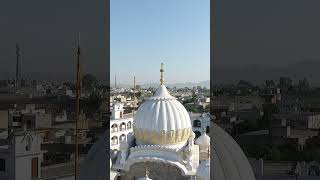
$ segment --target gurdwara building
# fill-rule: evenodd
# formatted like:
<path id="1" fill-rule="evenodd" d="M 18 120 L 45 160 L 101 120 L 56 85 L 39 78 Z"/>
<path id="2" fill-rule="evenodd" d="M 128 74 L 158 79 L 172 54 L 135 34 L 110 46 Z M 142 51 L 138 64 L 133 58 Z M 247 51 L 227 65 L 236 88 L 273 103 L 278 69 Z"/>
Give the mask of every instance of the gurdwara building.
<path id="1" fill-rule="evenodd" d="M 102 137 L 91 149 L 87 157 L 83 162 L 80 168 L 80 180 L 93 179 L 107 179 L 105 178 L 126 180 L 139 179 L 176 180 L 191 180 L 195 179 L 200 180 L 255 180 L 252 169 L 246 157 L 237 143 L 223 130 L 213 123 L 210 132 L 213 131 L 214 141 L 210 142 L 210 137 L 204 132 L 198 139 L 192 129 L 190 116 L 184 106 L 173 97 L 169 93 L 163 82 L 163 69 L 161 69 L 161 82 L 154 96 L 144 101 L 135 114 L 132 126 L 133 131 L 127 135 L 126 141 L 121 141 L 120 146 L 120 150 L 111 160 L 108 151 L 103 149 L 107 147 L 106 138 Z M 210 177 L 210 144 L 213 146 L 213 168 L 213 177 Z M 110 162 L 110 167 L 106 165 Z"/>

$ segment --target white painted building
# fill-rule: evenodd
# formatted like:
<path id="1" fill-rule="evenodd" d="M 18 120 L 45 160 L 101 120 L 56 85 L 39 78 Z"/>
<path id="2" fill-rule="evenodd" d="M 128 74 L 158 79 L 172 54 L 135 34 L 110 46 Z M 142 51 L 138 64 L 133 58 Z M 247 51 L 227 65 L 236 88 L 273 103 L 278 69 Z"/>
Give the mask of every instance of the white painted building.
<path id="1" fill-rule="evenodd" d="M 65 110 L 61 113 L 56 114 L 55 118 L 54 116 L 54 121 L 57 122 L 65 122 L 69 119 L 68 118 L 66 111 Z"/>
<path id="2" fill-rule="evenodd" d="M 295 112 L 296 113 L 289 113 L 277 114 L 273 114 L 272 119 L 273 117 L 273 124 L 276 125 L 286 126 L 289 125 L 294 129 L 313 129 L 315 130 L 320 129 L 320 114 L 318 113 L 306 112 L 308 113 L 303 112 L 299 113 Z"/>
<path id="3" fill-rule="evenodd" d="M 110 130 L 110 149 L 113 150 L 119 150 L 120 144 L 123 141 L 127 141 L 128 135 L 131 132 L 133 132 L 132 123 L 133 125 L 133 117 L 129 114 L 124 114 L 124 110 L 123 105 L 122 103 L 114 103 L 112 107 L 111 108 Z"/>
<path id="4" fill-rule="evenodd" d="M 0 152 L 0 180 L 27 180 L 36 179 L 41 177 L 41 163 L 43 159 L 43 153 L 41 149 L 42 138 L 38 135 L 31 131 L 24 131 L 13 134 L 15 135 L 11 135 L 6 139 L 1 139 Z"/>
<path id="5" fill-rule="evenodd" d="M 208 113 L 195 113 L 189 112 L 190 119 L 191 121 L 193 133 L 194 131 L 197 139 L 201 134 L 208 133 L 209 133 L 210 125 L 210 114 Z"/>
<path id="6" fill-rule="evenodd" d="M 52 125 L 52 116 L 50 113 L 46 113 L 45 109 L 44 108 L 40 109 L 36 109 L 36 108 L 35 104 L 27 104 L 26 103 L 25 108 L 21 109 L 16 106 L 15 104 L 15 108 L 11 109 L 10 108 L 8 112 L 9 116 L 8 126 L 16 127 L 21 129 L 23 124 L 28 124 L 27 128 L 30 129 L 46 128 L 50 128 Z"/>
<path id="7" fill-rule="evenodd" d="M 69 89 L 65 89 L 65 95 L 71 97 L 75 97 L 76 96 L 74 92 L 72 91 L 74 90 Z"/>

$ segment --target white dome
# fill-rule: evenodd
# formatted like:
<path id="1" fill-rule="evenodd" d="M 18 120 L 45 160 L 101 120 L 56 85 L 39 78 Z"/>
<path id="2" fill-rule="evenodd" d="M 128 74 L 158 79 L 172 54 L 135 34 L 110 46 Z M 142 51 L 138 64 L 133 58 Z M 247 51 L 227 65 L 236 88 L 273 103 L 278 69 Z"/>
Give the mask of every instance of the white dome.
<path id="1" fill-rule="evenodd" d="M 244 153 L 234 139 L 227 133 L 217 125 L 215 123 L 211 123 L 210 128 L 211 126 L 213 134 L 212 138 L 213 156 L 218 158 L 213 158 L 212 162 L 213 164 L 213 175 L 212 179 L 215 180 L 255 180 L 255 176 L 253 172 L 252 168 L 247 158 Z"/>
<path id="2" fill-rule="evenodd" d="M 87 155 L 84 160 L 80 162 L 79 173 L 79 180 L 98 179 L 109 179 L 109 174 L 106 173 L 109 167 L 108 162 L 109 157 L 110 159 L 109 151 L 106 150 L 108 141 L 107 142 L 108 138 L 106 138 L 108 132 L 105 132 L 104 134 L 100 136 L 98 141 L 96 141 L 90 149 Z M 110 170 L 110 179 L 114 179 L 117 174 L 117 172 Z M 111 161 L 110 164 L 111 166 Z"/>
<path id="3" fill-rule="evenodd" d="M 164 85 L 160 85 L 155 95 L 144 102 L 139 108 L 135 115 L 133 125 L 134 134 L 137 140 L 137 144 L 162 144 L 160 145 L 169 144 L 185 144 L 190 135 L 191 131 L 191 124 L 189 115 L 185 107 L 172 96 L 168 92 Z"/>
<path id="4" fill-rule="evenodd" d="M 204 146 L 209 147 L 210 145 L 210 137 L 205 133 L 203 133 L 200 137 L 195 140 L 195 144 L 200 146 Z"/>
<path id="5" fill-rule="evenodd" d="M 198 167 L 196 172 L 196 176 L 199 178 L 201 179 L 199 180 L 210 180 L 210 161 L 206 160 L 207 161 L 203 161 Z"/>

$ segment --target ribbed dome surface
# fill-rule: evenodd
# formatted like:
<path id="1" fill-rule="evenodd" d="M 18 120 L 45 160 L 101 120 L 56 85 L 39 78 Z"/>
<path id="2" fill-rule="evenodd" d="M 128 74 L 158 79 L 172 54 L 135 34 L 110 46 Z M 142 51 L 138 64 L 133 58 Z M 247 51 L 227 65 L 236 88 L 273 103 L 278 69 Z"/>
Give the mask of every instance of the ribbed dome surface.
<path id="1" fill-rule="evenodd" d="M 255 180 L 255 176 L 248 160 L 244 153 L 240 147 L 237 143 L 230 135 L 217 125 L 215 123 L 211 123 L 210 127 L 211 127 L 213 135 L 211 137 L 213 138 L 211 142 L 213 149 L 213 162 L 213 178 L 211 175 L 211 179 L 216 180 Z"/>
<path id="2" fill-rule="evenodd" d="M 135 127 L 138 127 L 143 129 L 147 129 L 151 131 L 156 130 L 160 131 L 163 130 L 173 130 L 186 128 L 191 127 L 190 118 L 188 113 L 182 104 L 169 94 L 165 86 L 160 86 L 155 95 L 144 102 L 138 110 L 136 114 L 134 119 L 134 123 Z"/>
<path id="3" fill-rule="evenodd" d="M 189 114 L 181 103 L 177 101 L 174 97 L 170 95 L 164 85 L 160 85 L 155 95 L 147 100 L 143 103 L 135 114 L 133 126 L 134 126 L 135 137 L 145 142 L 148 141 L 149 144 L 161 144 L 160 142 L 156 142 L 158 136 L 158 141 L 162 133 L 166 132 L 166 137 L 171 136 L 167 134 L 169 133 L 173 134 L 174 141 L 170 141 L 167 138 L 166 144 L 169 144 L 178 142 L 185 141 L 190 134 L 191 128 L 191 124 Z M 149 140 L 144 137 L 150 136 Z M 155 136 L 155 138 L 150 138 Z M 140 131 L 140 133 L 136 131 Z"/>

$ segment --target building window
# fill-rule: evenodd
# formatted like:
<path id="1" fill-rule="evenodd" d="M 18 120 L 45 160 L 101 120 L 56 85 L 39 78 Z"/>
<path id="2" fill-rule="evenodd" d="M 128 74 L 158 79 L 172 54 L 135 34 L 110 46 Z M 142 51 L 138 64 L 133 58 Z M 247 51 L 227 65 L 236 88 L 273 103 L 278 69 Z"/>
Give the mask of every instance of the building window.
<path id="1" fill-rule="evenodd" d="M 206 133 L 209 133 L 210 132 L 209 127 L 210 126 L 206 126 Z"/>
<path id="2" fill-rule="evenodd" d="M 197 131 L 193 132 L 195 133 L 195 138 L 197 138 L 201 136 L 201 132 Z"/>
<path id="3" fill-rule="evenodd" d="M 127 129 L 131 129 L 132 125 L 131 121 L 130 120 L 127 124 Z"/>
<path id="4" fill-rule="evenodd" d="M 118 130 L 118 125 L 117 124 L 113 124 L 111 127 L 111 132 L 117 132 Z"/>
<path id="5" fill-rule="evenodd" d="M 113 136 L 111 139 L 112 146 L 113 145 L 117 145 L 118 143 L 118 137 L 117 136 Z"/>
<path id="6" fill-rule="evenodd" d="M 32 145 L 31 139 L 29 136 L 27 139 L 26 151 L 30 151 L 31 149 L 31 143 Z"/>
<path id="7" fill-rule="evenodd" d="M 193 125 L 195 127 L 201 127 L 201 121 L 199 120 L 194 120 Z"/>
<path id="8" fill-rule="evenodd" d="M 120 142 L 125 141 L 126 141 L 126 135 L 124 134 L 123 133 L 120 137 Z"/>
<path id="9" fill-rule="evenodd" d="M 120 114 L 120 118 L 123 118 L 123 112 L 121 110 Z"/>
<path id="10" fill-rule="evenodd" d="M 6 170 L 6 163 L 5 159 L 0 159 L 0 172 L 5 172 Z"/>
<path id="11" fill-rule="evenodd" d="M 126 123 L 124 122 L 123 121 L 120 125 L 120 131 L 125 131 L 126 129 Z"/>

